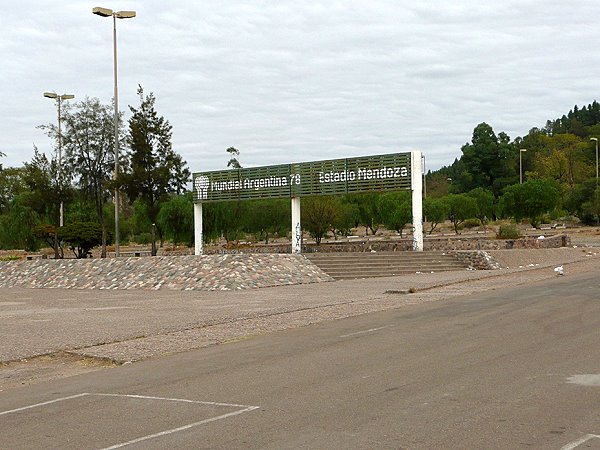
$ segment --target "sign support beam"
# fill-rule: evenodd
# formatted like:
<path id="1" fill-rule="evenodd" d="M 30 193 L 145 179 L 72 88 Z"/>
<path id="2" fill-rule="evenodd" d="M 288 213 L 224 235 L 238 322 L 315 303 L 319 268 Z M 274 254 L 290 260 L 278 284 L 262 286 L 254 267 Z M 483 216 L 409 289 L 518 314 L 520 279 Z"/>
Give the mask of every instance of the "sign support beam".
<path id="1" fill-rule="evenodd" d="M 302 237 L 301 216 L 301 212 L 300 197 L 292 197 L 291 201 L 292 223 L 292 254 L 300 254 L 302 251 Z"/>
<path id="2" fill-rule="evenodd" d="M 195 249 L 194 255 L 203 255 L 203 240 L 202 203 L 200 202 L 198 203 L 194 203 L 194 227 Z"/>
<path id="3" fill-rule="evenodd" d="M 412 200 L 413 230 L 413 251 L 423 251 L 423 214 L 422 212 L 423 202 L 422 187 L 423 189 L 422 176 L 422 155 L 420 151 L 411 151 L 411 178 Z"/>

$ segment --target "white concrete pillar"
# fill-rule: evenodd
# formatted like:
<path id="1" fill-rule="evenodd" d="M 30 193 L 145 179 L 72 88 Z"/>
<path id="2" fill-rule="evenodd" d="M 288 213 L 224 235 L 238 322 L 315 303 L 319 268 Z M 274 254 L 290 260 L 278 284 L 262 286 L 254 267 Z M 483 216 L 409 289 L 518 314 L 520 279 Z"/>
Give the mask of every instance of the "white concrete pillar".
<path id="1" fill-rule="evenodd" d="M 195 255 L 203 255 L 203 234 L 202 211 L 202 203 L 194 203 L 194 226 L 195 248 Z"/>
<path id="2" fill-rule="evenodd" d="M 300 254 L 302 250 L 302 237 L 301 216 L 300 197 L 292 197 L 291 201 L 292 225 L 292 254 Z"/>
<path id="3" fill-rule="evenodd" d="M 423 204 L 423 197 L 422 193 L 423 185 L 422 173 L 423 175 L 422 160 L 422 153 L 419 151 L 411 151 L 411 178 L 412 200 L 413 232 L 413 251 L 423 251 L 423 214 L 422 210 Z"/>

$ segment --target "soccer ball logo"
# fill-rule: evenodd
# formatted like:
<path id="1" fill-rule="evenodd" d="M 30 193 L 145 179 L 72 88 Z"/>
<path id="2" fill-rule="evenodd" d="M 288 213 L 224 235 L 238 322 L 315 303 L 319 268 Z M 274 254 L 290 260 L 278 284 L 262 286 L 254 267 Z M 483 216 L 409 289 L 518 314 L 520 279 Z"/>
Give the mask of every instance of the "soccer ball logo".
<path id="1" fill-rule="evenodd" d="M 196 178 L 194 182 L 194 186 L 197 192 L 198 192 L 198 196 L 200 200 L 204 200 L 208 198 L 208 190 L 210 183 L 210 181 L 208 177 L 203 175 Z"/>

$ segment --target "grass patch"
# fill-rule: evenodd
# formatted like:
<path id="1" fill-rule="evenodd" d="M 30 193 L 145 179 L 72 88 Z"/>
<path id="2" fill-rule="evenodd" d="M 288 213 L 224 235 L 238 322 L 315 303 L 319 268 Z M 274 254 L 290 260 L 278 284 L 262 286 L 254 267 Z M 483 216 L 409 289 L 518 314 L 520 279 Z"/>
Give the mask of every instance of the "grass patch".
<path id="1" fill-rule="evenodd" d="M 0 261 L 12 261 L 21 260 L 22 258 L 22 257 L 15 255 L 7 255 L 9 256 L 4 256 L 0 257 Z"/>

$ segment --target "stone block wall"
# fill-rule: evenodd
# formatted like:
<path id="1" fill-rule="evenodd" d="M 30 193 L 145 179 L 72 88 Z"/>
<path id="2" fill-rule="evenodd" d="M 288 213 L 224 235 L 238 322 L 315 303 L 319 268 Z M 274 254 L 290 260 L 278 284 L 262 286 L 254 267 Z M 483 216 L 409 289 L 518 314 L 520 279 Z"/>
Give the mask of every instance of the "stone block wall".
<path id="1" fill-rule="evenodd" d="M 217 255 L 162 257 L 145 257 L 90 259 L 67 259 L 59 260 L 49 259 L 10 261 L 0 261 L 0 287 L 93 289 L 202 290 L 236 290 L 284 285 L 311 283 L 334 280 L 302 256 L 270 254 L 271 255 Z"/>
<path id="2" fill-rule="evenodd" d="M 562 234 L 540 238 L 536 236 L 529 236 L 517 239 L 506 240 L 500 239 L 492 239 L 480 237 L 437 237 L 433 238 L 427 237 L 424 241 L 424 251 L 450 251 L 489 250 L 539 248 L 557 248 L 570 246 L 570 236 Z M 302 253 L 360 252 L 383 251 L 387 252 L 406 251 L 412 251 L 412 239 L 397 239 L 393 240 L 371 239 L 366 238 L 348 241 L 326 242 L 318 246 L 314 244 L 305 244 L 302 248 Z M 290 244 L 267 245 L 263 244 L 253 244 L 227 248 L 206 248 L 206 253 L 225 254 L 250 253 L 291 253 L 291 248 Z"/>
<path id="3" fill-rule="evenodd" d="M 480 250 L 474 251 L 450 251 L 447 253 L 455 256 L 458 260 L 467 265 L 472 269 L 477 270 L 492 270 L 501 269 L 500 264 L 490 255 L 486 251 Z"/>

